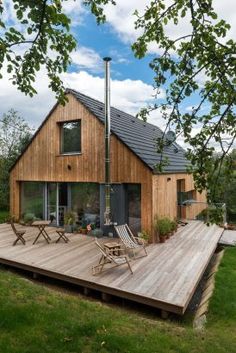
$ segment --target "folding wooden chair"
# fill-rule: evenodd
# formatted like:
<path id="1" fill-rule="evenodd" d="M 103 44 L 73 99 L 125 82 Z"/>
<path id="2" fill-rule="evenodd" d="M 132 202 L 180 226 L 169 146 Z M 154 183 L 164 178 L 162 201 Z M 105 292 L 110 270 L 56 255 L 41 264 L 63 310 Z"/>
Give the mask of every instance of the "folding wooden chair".
<path id="1" fill-rule="evenodd" d="M 64 240 L 65 243 L 69 242 L 69 238 L 67 237 L 65 233 L 65 229 L 61 228 L 57 228 L 59 229 L 56 229 L 56 233 L 58 233 L 59 237 L 56 242 L 57 244 L 61 239 Z"/>
<path id="2" fill-rule="evenodd" d="M 114 226 L 115 229 L 127 252 L 132 251 L 134 258 L 136 258 L 136 251 L 138 251 L 142 250 L 146 253 L 142 256 L 147 256 L 147 253 L 144 242 L 140 243 L 140 239 L 134 236 L 131 231 L 127 224 L 123 224 L 125 225 Z"/>
<path id="3" fill-rule="evenodd" d="M 19 240 L 25 245 L 26 243 L 25 239 L 23 238 L 25 237 L 23 237 L 26 232 L 27 231 L 18 231 L 15 226 L 14 223 L 13 219 L 11 219 L 10 222 L 12 229 L 15 234 L 17 238 L 13 243 L 13 246 L 15 246 Z"/>
<path id="4" fill-rule="evenodd" d="M 114 255 L 113 253 L 109 253 L 107 249 L 107 251 L 105 251 L 101 244 L 100 245 L 98 241 L 96 237 L 95 239 L 95 243 L 101 253 L 102 256 L 101 257 L 98 265 L 92 267 L 93 276 L 102 272 L 105 265 L 109 264 L 113 264 L 116 265 L 111 268 L 116 267 L 122 265 L 127 264 L 128 267 L 132 275 L 133 273 L 128 258 L 126 255 Z"/>

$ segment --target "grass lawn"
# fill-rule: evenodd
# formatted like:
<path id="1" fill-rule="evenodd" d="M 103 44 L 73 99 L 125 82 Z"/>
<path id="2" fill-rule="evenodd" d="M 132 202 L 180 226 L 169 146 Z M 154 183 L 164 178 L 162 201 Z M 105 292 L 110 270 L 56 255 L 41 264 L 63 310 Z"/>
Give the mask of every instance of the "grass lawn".
<path id="1" fill-rule="evenodd" d="M 9 212 L 4 210 L 0 210 L 0 224 L 5 222 L 5 219 L 8 217 L 9 213 Z"/>
<path id="2" fill-rule="evenodd" d="M 206 352 L 211 353 L 231 353 L 236 352 L 236 249 L 226 249 L 224 257 L 217 276 L 217 284 L 214 296 L 211 301 L 206 329 L 201 332 L 194 331 L 189 323 L 185 321 L 164 321 L 159 318 L 153 318 L 98 302 L 75 296 L 54 291 L 37 284 L 32 283 L 18 276 L 0 268 L 0 353 L 45 353 L 49 352 L 58 353 L 62 352 L 67 353 L 117 353 L 173 353 L 177 352 L 196 353 Z"/>

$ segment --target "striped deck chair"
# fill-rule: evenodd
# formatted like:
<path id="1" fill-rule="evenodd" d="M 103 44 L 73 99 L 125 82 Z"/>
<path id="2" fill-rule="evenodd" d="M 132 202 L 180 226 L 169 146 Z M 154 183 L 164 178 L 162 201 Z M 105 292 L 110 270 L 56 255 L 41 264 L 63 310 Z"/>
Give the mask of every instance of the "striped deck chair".
<path id="1" fill-rule="evenodd" d="M 138 257 L 147 256 L 147 253 L 144 242 L 142 242 L 142 240 L 134 236 L 131 231 L 127 224 L 125 224 L 123 225 L 114 226 L 115 229 L 127 252 L 132 251 L 134 259 L 135 257 L 136 259 L 136 251 L 141 251 L 143 250 L 145 254 Z"/>
<path id="2" fill-rule="evenodd" d="M 109 264 L 113 264 L 116 265 L 112 267 L 114 267 L 121 266 L 119 265 L 127 264 L 128 267 L 132 275 L 133 273 L 128 258 L 126 255 L 116 255 L 116 256 L 109 252 L 105 251 L 101 244 L 98 241 L 96 237 L 95 239 L 95 243 L 99 250 L 100 250 L 101 256 L 100 260 L 98 265 L 92 267 L 92 271 L 93 275 L 94 275 L 98 274 L 102 272 L 105 265 Z"/>

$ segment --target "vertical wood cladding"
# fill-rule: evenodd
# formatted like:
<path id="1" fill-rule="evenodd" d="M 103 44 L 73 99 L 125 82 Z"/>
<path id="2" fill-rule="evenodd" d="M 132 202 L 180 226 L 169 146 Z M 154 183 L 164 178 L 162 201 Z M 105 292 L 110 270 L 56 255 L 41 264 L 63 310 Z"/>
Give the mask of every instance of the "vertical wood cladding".
<path id="1" fill-rule="evenodd" d="M 11 212 L 19 217 L 19 181 L 74 182 L 104 182 L 104 125 L 95 117 L 80 103 L 72 95 L 68 95 L 69 101 L 65 107 L 59 105 L 52 113 L 30 145 L 14 167 L 11 173 Z M 148 167 L 113 134 L 111 137 L 111 182 L 132 183 L 141 183 L 142 228 L 151 231 L 152 215 L 152 173 Z M 60 127 L 59 122 L 69 121 L 81 119 L 81 154 L 71 155 L 60 155 Z"/>
<path id="2" fill-rule="evenodd" d="M 53 111 L 28 148 L 16 164 L 11 173 L 11 177 L 10 181 L 11 185 L 11 213 L 19 217 L 20 211 L 20 181 L 71 182 L 104 182 L 104 125 L 95 117 L 73 96 L 68 94 L 69 100 L 65 107 L 58 105 Z M 175 218 L 177 214 L 177 179 L 185 179 L 185 191 L 189 191 L 194 189 L 192 176 L 188 174 L 153 175 L 150 169 L 114 135 L 111 136 L 111 183 L 141 183 L 141 206 L 142 228 L 153 234 L 153 219 L 155 215 L 166 216 Z M 71 155 L 60 155 L 60 122 L 70 121 L 81 119 L 81 154 Z M 186 206 L 186 218 L 192 218 L 204 208 L 206 204 L 200 204 L 192 207 Z M 196 197 L 198 201 L 205 201 L 205 194 L 196 193 Z"/>
<path id="3" fill-rule="evenodd" d="M 177 180 L 185 180 L 185 190 L 186 192 L 194 190 L 194 185 L 193 178 L 191 174 L 180 173 L 177 174 L 153 175 L 153 216 L 157 215 L 162 216 L 167 216 L 173 219 L 177 217 Z M 193 204 L 190 206 L 186 206 L 186 219 L 194 219 L 198 213 L 206 207 L 206 195 L 204 191 L 201 195 L 198 191 L 194 191 L 194 197 L 197 201 L 203 203 Z"/>

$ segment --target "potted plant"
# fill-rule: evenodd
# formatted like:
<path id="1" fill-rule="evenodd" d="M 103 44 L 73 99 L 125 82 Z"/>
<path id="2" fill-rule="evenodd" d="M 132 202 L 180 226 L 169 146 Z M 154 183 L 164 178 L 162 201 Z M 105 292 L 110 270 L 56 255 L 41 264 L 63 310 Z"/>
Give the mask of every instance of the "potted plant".
<path id="1" fill-rule="evenodd" d="M 81 226 L 80 231 L 82 234 L 87 234 L 88 233 L 87 226 L 87 221 L 84 219 L 83 218 Z"/>
<path id="2" fill-rule="evenodd" d="M 176 232 L 178 227 L 177 222 L 175 220 L 171 220 L 171 235 L 174 235 L 174 232 Z"/>
<path id="3" fill-rule="evenodd" d="M 73 226 L 75 222 L 75 216 L 74 212 L 70 211 L 69 211 L 64 214 L 64 221 L 65 229 L 67 233 L 72 233 L 73 230 Z"/>
<path id="4" fill-rule="evenodd" d="M 149 238 L 150 240 L 150 235 L 147 231 L 143 230 L 142 231 L 138 233 L 138 238 L 140 238 L 141 242 L 147 244 L 148 244 Z"/>
<path id="5" fill-rule="evenodd" d="M 171 219 L 170 219 L 167 217 L 165 217 L 166 226 L 168 230 L 167 229 L 167 233 L 166 235 L 167 239 L 169 239 L 171 235 L 172 236 L 173 235 Z"/>
<path id="6" fill-rule="evenodd" d="M 160 242 L 163 243 L 164 243 L 167 237 L 167 235 L 170 231 L 171 229 L 171 225 L 170 220 L 166 217 L 162 218 L 158 218 L 155 220 L 154 227 L 159 236 Z"/>

